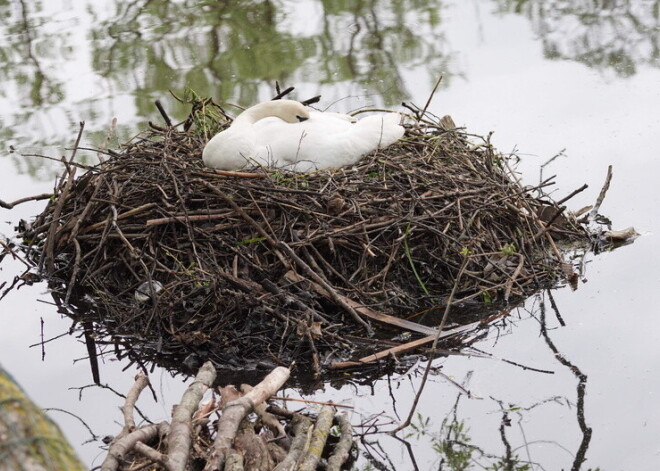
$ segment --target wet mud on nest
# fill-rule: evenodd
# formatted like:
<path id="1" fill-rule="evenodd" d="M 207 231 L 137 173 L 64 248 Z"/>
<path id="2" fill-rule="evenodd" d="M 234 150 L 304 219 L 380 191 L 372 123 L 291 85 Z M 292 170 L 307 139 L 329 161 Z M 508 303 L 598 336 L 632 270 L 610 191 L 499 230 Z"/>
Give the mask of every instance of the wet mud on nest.
<path id="1" fill-rule="evenodd" d="M 155 125 L 116 151 L 104 151 L 104 161 L 92 167 L 80 166 L 71 155 L 44 210 L 33 222 L 20 224 L 18 248 L 5 244 L 4 255 L 21 250 L 30 270 L 16 279 L 14 285 L 45 278 L 59 307 L 84 332 L 94 370 L 97 355 L 112 353 L 143 365 L 153 361 L 188 373 L 208 359 L 220 368 L 237 369 L 298 365 L 297 371 L 318 373 L 334 368 L 367 366 L 396 348 L 403 352 L 421 337 L 432 335 L 462 266 L 452 310 L 452 323 L 442 335 L 443 347 L 457 347 L 504 305 L 558 282 L 576 283 L 577 276 L 560 247 L 591 245 L 593 236 L 562 204 L 579 190 L 557 202 L 547 194 L 552 178 L 531 187 L 522 186 L 512 167 L 516 158 L 498 153 L 486 138 L 466 134 L 448 117 L 441 118 L 411 106 L 404 139 L 390 147 L 366 156 L 356 166 L 303 174 L 257 168 L 232 173 L 203 168 L 200 155 L 207 138 L 231 122 L 222 109 L 208 100 L 194 100 L 188 120 L 175 126 L 160 106 L 167 125 Z M 412 337 L 394 342 L 387 340 L 402 332 L 412 332 Z"/>

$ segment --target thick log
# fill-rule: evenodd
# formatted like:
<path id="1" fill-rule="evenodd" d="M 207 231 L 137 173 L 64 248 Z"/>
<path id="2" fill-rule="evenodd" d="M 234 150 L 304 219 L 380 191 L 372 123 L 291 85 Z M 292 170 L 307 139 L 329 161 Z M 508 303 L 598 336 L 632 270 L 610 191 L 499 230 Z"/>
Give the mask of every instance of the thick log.
<path id="1" fill-rule="evenodd" d="M 0 366 L 0 471 L 13 471 L 17 470 L 26 471 L 84 471 L 86 468 L 81 462 L 57 425 L 45 415 L 41 409 L 33 403 L 8 372 Z"/>
<path id="2" fill-rule="evenodd" d="M 260 471 L 273 469 L 274 463 L 269 451 L 266 443 L 261 437 L 256 435 L 253 424 L 248 419 L 242 420 L 236 437 L 234 441 L 234 447 L 236 451 L 243 455 L 244 459 L 244 467 L 245 471 Z"/>
<path id="3" fill-rule="evenodd" d="M 192 416 L 198 408 L 200 402 L 204 394 L 212 385 L 216 377 L 216 371 L 211 362 L 206 362 L 200 369 L 195 380 L 187 389 L 182 398 L 180 403 L 175 407 L 172 416 L 172 422 L 168 439 L 169 443 L 169 448 L 168 455 L 169 459 L 168 470 L 173 471 L 184 471 L 188 463 L 188 459 L 192 445 Z"/>

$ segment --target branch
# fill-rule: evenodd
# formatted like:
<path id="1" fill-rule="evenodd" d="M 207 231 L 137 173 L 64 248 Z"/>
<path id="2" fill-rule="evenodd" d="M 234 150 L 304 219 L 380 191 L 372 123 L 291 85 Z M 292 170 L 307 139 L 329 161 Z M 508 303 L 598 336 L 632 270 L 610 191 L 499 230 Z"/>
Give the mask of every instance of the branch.
<path id="1" fill-rule="evenodd" d="M 277 392 L 290 376 L 290 370 L 283 367 L 277 367 L 261 382 L 245 395 L 226 404 L 222 411 L 222 415 L 218 423 L 218 428 L 212 452 L 204 471 L 221 470 L 226 460 L 226 453 L 230 450 L 241 420 L 254 409 L 255 405 L 262 403 Z"/>
<path id="2" fill-rule="evenodd" d="M 606 178 L 603 186 L 600 192 L 596 202 L 593 208 L 589 214 L 588 218 L 590 221 L 594 220 L 598 213 L 600 207 L 602 203 L 609 188 L 611 182 L 612 176 L 612 165 L 609 165 Z"/>
<path id="3" fill-rule="evenodd" d="M 341 430 L 339 442 L 335 445 L 334 450 L 328 460 L 327 464 L 326 471 L 340 471 L 344 463 L 348 460 L 351 447 L 353 443 L 352 437 L 353 433 L 353 428 L 345 413 L 343 413 L 335 416 Z"/>
<path id="4" fill-rule="evenodd" d="M 336 410 L 331 406 L 324 406 L 318 416 L 316 422 L 307 453 L 304 458 L 298 469 L 300 471 L 315 471 L 321 458 L 330 429 L 332 425 L 334 415 Z"/>
<path id="5" fill-rule="evenodd" d="M 172 128 L 172 122 L 170 118 L 164 109 L 164 108 L 161 103 L 160 100 L 155 100 L 155 104 L 157 108 L 164 120 L 168 128 Z"/>
<path id="6" fill-rule="evenodd" d="M 185 470 L 188 463 L 188 459 L 192 445 L 192 417 L 197 409 L 202 398 L 207 389 L 211 387 L 216 377 L 216 371 L 211 362 L 206 362 L 200 369 L 196 376 L 195 381 L 188 387 L 181 400 L 180 404 L 174 407 L 171 428 L 168 438 L 169 446 L 169 463 L 167 467 L 169 471 L 181 471 Z"/>
<path id="7" fill-rule="evenodd" d="M 149 385 L 149 378 L 143 373 L 139 373 L 135 378 L 135 382 L 126 397 L 124 404 L 121 409 L 124 419 L 124 426 L 121 432 L 115 437 L 114 441 L 118 440 L 135 430 L 135 421 L 133 415 L 135 405 L 143 389 Z"/>
<path id="8" fill-rule="evenodd" d="M 142 427 L 126 435 L 112 444 L 104 461 L 99 471 L 116 471 L 123 460 L 127 453 L 134 449 L 138 442 L 144 443 L 155 439 L 162 432 L 166 432 L 167 422 L 162 422 L 159 424 L 154 424 Z"/>
<path id="9" fill-rule="evenodd" d="M 294 437 L 288 453 L 284 460 L 277 465 L 274 469 L 274 471 L 292 471 L 295 467 L 301 456 L 306 450 L 309 438 L 313 427 L 311 419 L 301 414 L 295 414 L 295 415 L 292 421 L 292 429 Z"/>
<path id="10" fill-rule="evenodd" d="M 53 194 L 51 193 L 46 193 L 42 194 L 29 197 L 22 198 L 17 200 L 10 203 L 5 202 L 5 201 L 0 199 L 0 207 L 8 209 L 13 209 L 14 206 L 30 201 L 35 201 L 52 198 Z"/>

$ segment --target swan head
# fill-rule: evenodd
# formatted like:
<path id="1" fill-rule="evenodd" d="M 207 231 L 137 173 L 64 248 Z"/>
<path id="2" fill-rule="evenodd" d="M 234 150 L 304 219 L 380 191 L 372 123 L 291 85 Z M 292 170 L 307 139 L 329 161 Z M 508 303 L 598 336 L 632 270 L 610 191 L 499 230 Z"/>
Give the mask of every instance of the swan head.
<path id="1" fill-rule="evenodd" d="M 310 115 L 309 109 L 301 103 L 293 100 L 274 100 L 273 102 L 277 107 L 277 112 L 276 116 L 285 121 L 291 123 L 301 122 L 309 119 Z"/>

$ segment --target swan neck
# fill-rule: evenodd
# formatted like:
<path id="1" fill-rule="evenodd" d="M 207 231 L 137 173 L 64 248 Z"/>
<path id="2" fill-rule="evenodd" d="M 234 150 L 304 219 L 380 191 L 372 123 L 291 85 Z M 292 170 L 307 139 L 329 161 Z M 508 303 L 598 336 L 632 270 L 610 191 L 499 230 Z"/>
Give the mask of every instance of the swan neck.
<path id="1" fill-rule="evenodd" d="M 239 125 L 243 125 L 247 124 L 250 125 L 255 123 L 261 119 L 271 116 L 276 116 L 277 114 L 276 106 L 271 102 L 266 102 L 251 107 L 245 110 L 234 119 L 232 126 Z"/>

